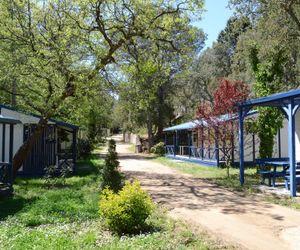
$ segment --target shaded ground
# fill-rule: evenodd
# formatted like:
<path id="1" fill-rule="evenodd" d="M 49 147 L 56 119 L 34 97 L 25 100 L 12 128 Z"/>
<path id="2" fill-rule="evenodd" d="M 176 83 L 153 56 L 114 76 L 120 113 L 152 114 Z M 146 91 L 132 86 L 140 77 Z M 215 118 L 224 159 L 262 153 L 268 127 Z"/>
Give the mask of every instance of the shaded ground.
<path id="1" fill-rule="evenodd" d="M 235 193 L 231 192 L 202 179 L 193 177 L 187 174 L 183 174 L 158 163 L 152 162 L 145 156 L 138 155 L 128 152 L 129 145 L 119 143 L 117 146 L 122 170 L 128 178 L 136 178 L 140 180 L 143 187 L 150 193 L 154 200 L 168 208 L 171 216 L 185 220 L 195 227 L 205 229 L 219 238 L 242 249 L 299 249 L 300 223 L 300 212 L 288 208 L 259 201 L 252 197 L 243 197 Z"/>

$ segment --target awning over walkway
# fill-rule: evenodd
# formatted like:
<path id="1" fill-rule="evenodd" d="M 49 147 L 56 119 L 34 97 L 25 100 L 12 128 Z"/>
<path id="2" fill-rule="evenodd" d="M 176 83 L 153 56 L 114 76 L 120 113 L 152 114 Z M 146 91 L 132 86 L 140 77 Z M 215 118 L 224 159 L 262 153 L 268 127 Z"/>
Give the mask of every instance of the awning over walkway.
<path id="1" fill-rule="evenodd" d="M 275 107 L 281 110 L 288 120 L 288 144 L 290 171 L 290 196 L 296 196 L 296 170 L 295 147 L 295 115 L 299 107 L 300 103 L 300 89 L 296 89 L 285 92 L 279 93 L 264 97 L 249 100 L 237 103 L 237 105 L 239 108 L 239 133 L 240 155 L 240 182 L 243 186 L 244 180 L 244 119 L 248 114 L 252 108 L 259 106 L 264 107 Z"/>

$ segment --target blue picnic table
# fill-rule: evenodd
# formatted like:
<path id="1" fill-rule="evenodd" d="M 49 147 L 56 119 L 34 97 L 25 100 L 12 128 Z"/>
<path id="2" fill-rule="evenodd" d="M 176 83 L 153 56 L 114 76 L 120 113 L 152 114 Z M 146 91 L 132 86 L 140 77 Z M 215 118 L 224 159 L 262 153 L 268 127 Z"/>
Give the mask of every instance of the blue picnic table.
<path id="1" fill-rule="evenodd" d="M 287 171 L 289 168 L 289 161 L 266 161 L 265 164 L 272 167 L 273 169 L 269 171 L 269 186 L 271 186 L 271 178 L 272 180 L 272 186 L 275 187 L 276 179 L 278 177 L 284 177 L 287 175 Z M 280 168 L 280 171 L 277 169 Z"/>

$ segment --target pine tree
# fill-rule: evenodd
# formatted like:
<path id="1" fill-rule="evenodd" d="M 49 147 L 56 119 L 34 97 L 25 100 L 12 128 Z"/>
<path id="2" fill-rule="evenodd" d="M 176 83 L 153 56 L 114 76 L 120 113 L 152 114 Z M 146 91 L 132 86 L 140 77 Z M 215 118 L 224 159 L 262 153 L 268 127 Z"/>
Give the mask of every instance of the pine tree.
<path id="1" fill-rule="evenodd" d="M 119 163 L 117 154 L 116 149 L 116 142 L 113 140 L 109 140 L 108 145 L 108 153 L 106 156 L 105 161 L 105 165 L 102 171 L 102 178 L 101 189 L 103 189 L 107 187 L 111 189 L 116 193 L 122 188 L 123 184 L 123 175 L 120 173 L 119 168 Z"/>

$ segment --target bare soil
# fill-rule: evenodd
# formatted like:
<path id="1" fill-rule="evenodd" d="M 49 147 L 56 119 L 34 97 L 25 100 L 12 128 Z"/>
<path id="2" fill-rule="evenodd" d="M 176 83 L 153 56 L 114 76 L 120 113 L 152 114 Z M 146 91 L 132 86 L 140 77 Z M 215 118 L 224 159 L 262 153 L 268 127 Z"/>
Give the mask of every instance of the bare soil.
<path id="1" fill-rule="evenodd" d="M 138 179 L 144 189 L 148 191 L 156 202 L 166 207 L 172 217 L 186 221 L 196 229 L 205 230 L 219 239 L 239 249 L 251 249 L 255 250 L 266 249 L 279 250 L 290 249 L 300 249 L 300 212 L 289 208 L 260 201 L 254 197 L 245 197 L 239 194 L 227 190 L 202 179 L 178 172 L 161 164 L 150 161 L 149 157 L 128 152 L 129 145 L 118 143 L 117 148 L 121 165 L 121 169 L 128 178 Z M 120 139 L 116 137 L 113 139 Z"/>

